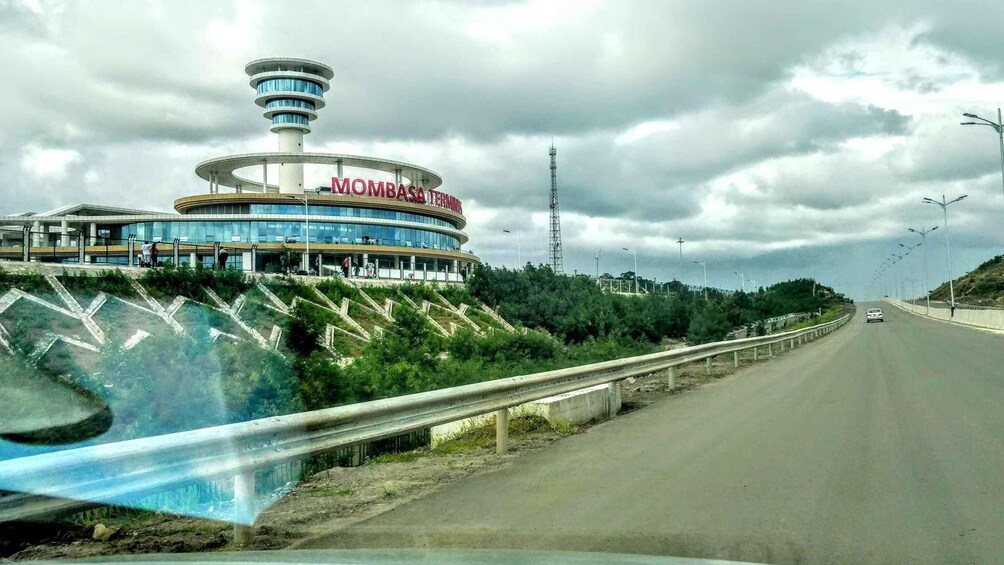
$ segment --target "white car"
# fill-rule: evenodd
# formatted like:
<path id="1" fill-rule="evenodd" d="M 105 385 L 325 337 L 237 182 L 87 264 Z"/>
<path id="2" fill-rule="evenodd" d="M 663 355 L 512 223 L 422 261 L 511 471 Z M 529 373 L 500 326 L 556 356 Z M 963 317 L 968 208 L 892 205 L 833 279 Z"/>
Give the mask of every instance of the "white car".
<path id="1" fill-rule="evenodd" d="M 873 308 L 866 311 L 866 323 L 870 323 L 874 321 L 880 322 L 884 322 L 884 318 L 882 310 L 877 308 Z"/>

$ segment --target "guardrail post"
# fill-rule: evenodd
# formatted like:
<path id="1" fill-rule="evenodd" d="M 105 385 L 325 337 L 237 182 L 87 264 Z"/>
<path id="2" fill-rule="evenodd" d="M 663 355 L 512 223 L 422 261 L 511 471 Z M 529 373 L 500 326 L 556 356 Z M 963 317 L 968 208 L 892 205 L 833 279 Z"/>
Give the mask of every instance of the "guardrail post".
<path id="1" fill-rule="evenodd" d="M 506 454 L 508 447 L 508 421 L 509 419 L 508 408 L 504 408 L 496 411 L 496 450 L 497 454 Z"/>
<path id="2" fill-rule="evenodd" d="M 676 380 L 678 376 L 678 367 L 674 366 L 668 369 L 668 389 L 671 390 L 675 388 Z"/>
<path id="3" fill-rule="evenodd" d="M 768 357 L 773 357 L 772 344 L 768 344 Z"/>
<path id="4" fill-rule="evenodd" d="M 738 368 L 739 364 L 739 353 L 740 352 L 737 351 L 733 352 L 734 360 L 734 368 Z"/>
<path id="5" fill-rule="evenodd" d="M 778 342 L 779 348 L 779 353 L 783 353 L 784 349 L 783 340 Z"/>
<path id="6" fill-rule="evenodd" d="M 753 349 L 753 357 L 754 361 L 757 361 L 758 359 L 758 347 L 754 346 Z"/>
<path id="7" fill-rule="evenodd" d="M 795 341 L 794 338 L 792 338 L 789 343 L 790 349 L 794 349 L 795 345 Z"/>
<path id="8" fill-rule="evenodd" d="M 235 517 L 252 517 L 253 521 L 255 501 L 255 478 L 253 468 L 243 471 L 234 477 Z M 253 538 L 253 524 L 234 524 L 234 543 L 240 545 L 249 544 Z"/>
<path id="9" fill-rule="evenodd" d="M 614 381 L 607 384 L 608 400 L 608 419 L 615 417 L 620 404 L 621 385 L 621 381 Z"/>
<path id="10" fill-rule="evenodd" d="M 706 374 L 711 375 L 712 371 L 712 367 L 713 359 L 712 357 L 708 357 L 706 360 Z"/>

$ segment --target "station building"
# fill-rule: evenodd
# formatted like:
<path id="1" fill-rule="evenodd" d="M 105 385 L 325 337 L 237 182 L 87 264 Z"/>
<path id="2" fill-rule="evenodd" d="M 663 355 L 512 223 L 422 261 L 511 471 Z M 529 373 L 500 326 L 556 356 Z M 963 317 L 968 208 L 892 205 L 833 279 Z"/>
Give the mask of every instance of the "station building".
<path id="1" fill-rule="evenodd" d="M 194 173 L 207 184 L 207 192 L 176 199 L 171 213 L 89 204 L 68 205 L 51 210 L 0 216 L 0 259 L 71 263 L 139 264 L 139 247 L 145 242 L 157 242 L 161 263 L 214 265 L 220 249 L 228 250 L 228 266 L 251 272 L 279 272 L 283 254 L 300 270 L 327 275 L 337 272 L 347 256 L 354 267 L 370 265 L 381 278 L 460 281 L 480 259 L 463 247 L 467 242 L 462 200 L 442 190 L 442 177 L 422 166 L 380 158 L 304 151 L 304 138 L 322 108 L 334 74 L 328 65 L 299 58 L 268 58 L 250 62 L 245 69 L 257 103 L 276 136 L 279 150 L 217 157 L 198 163 Z M 305 187 L 304 166 L 321 166 L 333 172 L 329 183 Z"/>

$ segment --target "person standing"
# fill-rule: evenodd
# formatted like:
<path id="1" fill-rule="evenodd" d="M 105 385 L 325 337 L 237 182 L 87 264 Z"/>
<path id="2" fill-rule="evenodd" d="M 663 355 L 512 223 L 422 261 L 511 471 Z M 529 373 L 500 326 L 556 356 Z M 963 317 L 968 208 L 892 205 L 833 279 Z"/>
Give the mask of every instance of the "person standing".
<path id="1" fill-rule="evenodd" d="M 221 270 L 226 270 L 226 264 L 228 256 L 228 251 L 224 248 L 220 248 L 217 260 L 217 267 Z"/>
<path id="2" fill-rule="evenodd" d="M 141 247 L 141 254 L 142 258 L 141 262 L 141 266 L 148 267 L 150 266 L 152 246 L 150 241 L 145 241 Z"/>
<path id="3" fill-rule="evenodd" d="M 349 256 L 346 256 L 342 263 L 342 273 L 344 278 L 349 278 L 349 273 L 350 263 L 351 261 Z"/>
<path id="4" fill-rule="evenodd" d="M 153 242 L 150 249 L 150 259 L 151 261 L 150 266 L 155 267 L 159 266 L 158 259 L 159 253 L 158 246 L 157 248 L 158 242 Z"/>

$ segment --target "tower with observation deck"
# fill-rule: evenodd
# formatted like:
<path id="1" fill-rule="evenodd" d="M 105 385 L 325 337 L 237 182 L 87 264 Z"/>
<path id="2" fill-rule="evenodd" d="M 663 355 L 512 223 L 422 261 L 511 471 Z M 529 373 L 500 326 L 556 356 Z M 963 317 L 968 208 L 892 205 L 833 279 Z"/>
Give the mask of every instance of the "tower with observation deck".
<path id="1" fill-rule="evenodd" d="M 278 153 L 303 154 L 303 136 L 310 132 L 310 121 L 317 119 L 317 111 L 325 106 L 323 94 L 330 89 L 329 81 L 334 75 L 333 70 L 326 65 L 304 59 L 282 58 L 267 58 L 253 61 L 247 64 L 245 71 L 250 77 L 250 86 L 256 90 L 256 104 L 264 109 L 264 117 L 271 121 L 271 131 L 278 136 Z M 303 192 L 303 163 L 291 163 L 280 167 L 278 192 L 282 194 L 298 194 Z"/>
<path id="2" fill-rule="evenodd" d="M 277 151 L 244 153 L 207 159 L 196 166 L 195 174 L 209 184 L 207 193 L 180 197 L 174 203 L 176 215 L 87 204 L 65 206 L 47 212 L 0 216 L 0 230 L 11 248 L 26 225 L 30 246 L 47 249 L 37 260 L 126 264 L 135 263 L 135 248 L 145 241 L 159 241 L 160 255 L 182 264 L 212 265 L 220 248 L 227 248 L 231 267 L 249 271 L 278 271 L 282 252 L 293 251 L 300 255 L 298 270 L 323 275 L 337 274 L 348 259 L 351 277 L 368 272 L 380 278 L 460 282 L 480 259 L 463 247 L 469 239 L 463 230 L 466 224 L 461 200 L 442 190 L 443 178 L 430 169 L 400 161 L 374 157 L 305 151 L 304 138 L 325 105 L 325 95 L 335 74 L 330 66 L 311 60 L 285 57 L 257 59 L 244 66 L 255 100 L 277 138 Z M 0 246 L 0 258 L 19 258 L 21 251 Z M 305 166 L 318 168 L 305 177 Z"/>

